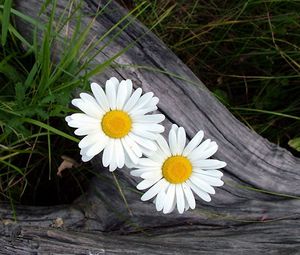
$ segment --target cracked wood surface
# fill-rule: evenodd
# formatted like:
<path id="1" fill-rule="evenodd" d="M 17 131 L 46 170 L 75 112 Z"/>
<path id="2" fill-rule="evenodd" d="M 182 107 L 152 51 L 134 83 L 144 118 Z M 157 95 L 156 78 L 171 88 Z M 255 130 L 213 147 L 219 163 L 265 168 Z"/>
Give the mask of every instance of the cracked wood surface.
<path id="1" fill-rule="evenodd" d="M 117 64 L 92 78 L 102 85 L 108 77 L 115 76 L 120 79 L 128 78 L 132 79 L 135 87 L 142 87 L 144 91 L 152 91 L 160 98 L 159 111 L 165 114 L 166 135 L 172 122 L 185 127 L 188 137 L 192 137 L 199 129 L 204 130 L 205 136 L 213 139 L 220 145 L 215 157 L 228 163 L 227 167 L 223 169 L 225 185 L 217 190 L 210 204 L 198 199 L 196 209 L 181 215 L 174 213 L 167 215 L 156 212 L 152 203 L 141 202 L 139 193 L 133 190 L 138 180 L 129 175 L 129 170 L 124 168 L 115 173 L 125 194 L 131 212 L 130 214 L 114 183 L 114 179 L 107 169 L 103 169 L 100 156 L 93 160 L 94 171 L 101 174 L 101 178 L 95 177 L 91 182 L 88 192 L 70 205 L 49 207 L 35 207 L 21 206 L 17 207 L 18 222 L 12 222 L 12 214 L 9 207 L 4 206 L 0 208 L 1 223 L 0 232 L 2 236 L 0 249 L 3 254 L 181 254 L 282 254 L 300 254 L 300 199 L 300 159 L 293 156 L 288 151 L 269 142 L 243 125 L 210 93 L 196 76 L 154 35 L 138 22 L 134 21 L 118 38 L 102 51 L 91 65 L 101 63 L 139 38 L 136 44 L 115 61 Z M 101 16 L 97 17 L 89 35 L 91 39 L 95 36 L 100 37 L 127 13 L 119 5 L 112 1 Z M 30 16 L 36 17 L 41 1 L 32 0 L 24 1 L 19 0 L 15 2 L 17 9 Z M 84 13 L 83 26 L 89 22 L 99 5 L 104 6 L 108 1 L 86 0 L 82 8 Z M 29 25 L 18 27 L 27 38 L 32 38 L 32 30 Z M 61 13 L 68 1 L 59 0 L 57 14 Z M 57 218 L 63 219 L 63 225 L 59 228 L 54 224 Z M 263 189 L 269 193 L 258 192 L 253 189 Z M 281 193 L 287 196 L 277 196 L 270 193 Z M 39 18 L 46 22 L 47 14 Z M 136 65 L 148 68 L 137 68 Z"/>

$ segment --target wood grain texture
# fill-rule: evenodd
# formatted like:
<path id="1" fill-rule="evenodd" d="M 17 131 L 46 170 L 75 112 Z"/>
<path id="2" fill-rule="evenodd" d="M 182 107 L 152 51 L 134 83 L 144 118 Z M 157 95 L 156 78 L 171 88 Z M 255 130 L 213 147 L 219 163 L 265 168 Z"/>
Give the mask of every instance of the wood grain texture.
<path id="1" fill-rule="evenodd" d="M 250 254 L 300 254 L 300 200 L 296 198 L 271 195 L 270 193 L 282 193 L 291 196 L 300 196 L 300 159 L 292 156 L 289 152 L 266 140 L 240 123 L 221 103 L 217 101 L 194 74 L 154 35 L 138 22 L 134 22 L 113 42 L 100 53 L 91 65 L 96 65 L 103 62 L 134 41 L 134 46 L 116 60 L 115 66 L 92 78 L 103 85 L 107 78 L 114 76 L 120 79 L 128 78 L 132 79 L 135 87 L 142 87 L 144 91 L 152 91 L 160 98 L 159 111 L 165 114 L 167 118 L 164 123 L 168 130 L 172 122 L 185 127 L 188 137 L 192 137 L 199 129 L 204 130 L 205 136 L 213 139 L 220 145 L 215 157 L 228 163 L 224 171 L 225 186 L 218 188 L 210 204 L 198 199 L 196 209 L 180 215 L 175 212 L 169 215 L 156 212 L 152 203 L 141 202 L 139 193 L 134 191 L 137 180 L 129 175 L 129 170 L 125 168 L 116 172 L 116 176 L 123 190 L 132 213 L 129 213 L 110 173 L 102 167 L 100 156 L 93 160 L 94 170 L 100 173 L 101 178 L 95 177 L 90 184 L 89 191 L 70 205 L 47 208 L 17 207 L 18 222 L 13 223 L 10 208 L 3 206 L 0 210 L 1 221 L 0 232 L 3 237 L 0 242 L 4 254 L 90 254 Z M 101 16 L 97 18 L 89 35 L 91 39 L 102 35 L 127 13 L 122 8 L 112 1 Z M 83 27 L 89 22 L 99 5 L 104 6 L 108 1 L 87 0 L 82 8 L 84 13 Z M 28 15 L 35 17 L 41 1 L 30 0 L 26 1 L 19 0 L 15 2 L 17 8 Z M 29 39 L 32 35 L 31 27 L 22 25 L 20 29 Z M 59 0 L 57 15 L 63 10 L 67 0 Z M 58 230 L 53 222 L 61 217 L 64 223 Z M 241 185 L 270 192 L 264 193 L 242 188 Z M 142 69 L 127 65 L 137 65 L 147 67 Z M 40 18 L 47 21 L 47 14 Z M 149 71 L 156 68 L 162 71 Z M 165 72 L 174 74 L 168 76 Z"/>

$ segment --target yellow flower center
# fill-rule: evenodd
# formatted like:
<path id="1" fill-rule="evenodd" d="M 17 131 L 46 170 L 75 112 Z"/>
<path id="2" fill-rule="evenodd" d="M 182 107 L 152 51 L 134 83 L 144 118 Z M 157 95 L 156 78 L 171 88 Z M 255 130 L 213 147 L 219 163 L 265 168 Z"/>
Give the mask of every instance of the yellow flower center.
<path id="1" fill-rule="evenodd" d="M 182 156 L 171 156 L 163 163 L 162 170 L 163 175 L 166 180 L 171 183 L 175 184 L 182 183 L 188 179 L 191 175 L 192 171 L 192 166 L 190 162 L 186 157 Z"/>
<path id="2" fill-rule="evenodd" d="M 101 123 L 102 129 L 106 135 L 112 138 L 121 138 L 126 136 L 130 131 L 132 127 L 132 121 L 130 117 L 126 112 L 119 110 L 114 110 L 108 112 L 104 115 Z"/>

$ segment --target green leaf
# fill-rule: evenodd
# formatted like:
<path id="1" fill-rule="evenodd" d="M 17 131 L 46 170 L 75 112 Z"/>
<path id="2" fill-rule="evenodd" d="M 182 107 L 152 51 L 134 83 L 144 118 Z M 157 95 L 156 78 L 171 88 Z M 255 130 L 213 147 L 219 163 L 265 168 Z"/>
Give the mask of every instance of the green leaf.
<path id="1" fill-rule="evenodd" d="M 21 83 L 17 83 L 15 86 L 15 95 L 16 101 L 18 105 L 23 105 L 25 98 L 25 88 L 23 84 Z"/>
<path id="2" fill-rule="evenodd" d="M 18 71 L 14 66 L 9 64 L 9 61 L 14 58 L 14 55 L 10 54 L 12 55 L 9 55 L 0 62 L 0 73 L 4 74 L 6 77 L 14 83 L 15 83 L 19 82 L 23 80 L 23 75 L 19 72 Z"/>
<path id="3" fill-rule="evenodd" d="M 296 137 L 298 138 L 291 139 L 288 143 L 289 146 L 294 149 L 298 151 L 300 151 L 300 137 Z"/>
<path id="4" fill-rule="evenodd" d="M 10 15 L 11 10 L 12 0 L 5 0 L 3 10 L 2 24 L 2 28 L 1 41 L 3 47 L 6 43 L 8 28 L 9 27 Z"/>
<path id="5" fill-rule="evenodd" d="M 66 116 L 67 112 L 68 114 L 69 108 L 66 107 L 62 105 L 56 104 L 58 105 L 54 105 L 52 110 L 50 111 L 49 116 L 52 117 L 62 117 Z"/>
<path id="6" fill-rule="evenodd" d="M 24 83 L 25 88 L 27 88 L 34 87 L 35 81 L 37 75 L 39 70 L 39 66 L 37 62 L 36 62 L 31 69 Z"/>

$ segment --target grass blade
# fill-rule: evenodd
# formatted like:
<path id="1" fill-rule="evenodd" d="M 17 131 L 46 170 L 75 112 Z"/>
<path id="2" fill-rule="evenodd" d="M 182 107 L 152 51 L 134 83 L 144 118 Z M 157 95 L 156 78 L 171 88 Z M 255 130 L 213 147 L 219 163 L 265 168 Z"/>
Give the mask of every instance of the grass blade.
<path id="1" fill-rule="evenodd" d="M 282 113 L 278 112 L 271 111 L 258 109 L 245 108 L 241 107 L 232 107 L 229 109 L 233 110 L 249 112 L 256 112 L 265 114 L 274 115 L 282 117 L 287 118 L 298 120 L 300 120 L 300 117 L 299 117 L 292 115 Z"/>
<path id="2" fill-rule="evenodd" d="M 289 146 L 294 149 L 300 152 L 300 137 L 296 137 L 298 138 L 291 139 L 288 143 Z"/>
<path id="3" fill-rule="evenodd" d="M 12 0 L 5 0 L 3 10 L 2 24 L 2 28 L 1 41 L 3 47 L 6 44 L 8 29 L 10 22 L 10 14 L 11 10 Z"/>
<path id="4" fill-rule="evenodd" d="M 80 140 L 74 137 L 67 134 L 66 133 L 51 126 L 42 122 L 33 119 L 27 118 L 25 118 L 21 120 L 23 121 L 37 126 L 38 126 L 47 130 L 58 135 L 70 140 L 78 143 Z"/>

